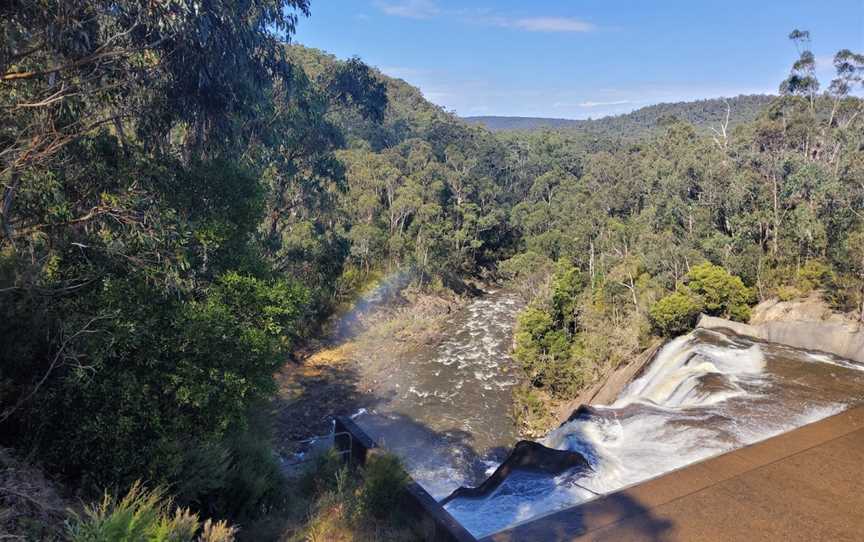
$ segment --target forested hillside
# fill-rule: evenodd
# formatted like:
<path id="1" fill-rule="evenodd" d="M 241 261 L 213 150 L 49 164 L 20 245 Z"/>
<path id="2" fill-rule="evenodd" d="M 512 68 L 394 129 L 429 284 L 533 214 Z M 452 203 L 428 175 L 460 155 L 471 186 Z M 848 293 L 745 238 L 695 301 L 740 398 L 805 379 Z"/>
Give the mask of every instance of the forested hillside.
<path id="1" fill-rule="evenodd" d="M 528 432 L 549 430 L 548 405 L 572 397 L 611 368 L 639 353 L 659 337 L 673 336 L 691 330 L 700 312 L 745 321 L 754 302 L 774 296 L 788 300 L 820 289 L 838 309 L 864 317 L 864 132 L 861 115 L 864 104 L 849 93 L 861 91 L 864 57 L 844 49 L 835 56 L 836 77 L 821 93 L 806 32 L 793 32 L 792 37 L 802 52 L 776 98 L 755 121 L 705 136 L 687 121 L 667 123 L 660 136 L 636 144 L 586 150 L 576 156 L 561 156 L 563 131 L 510 134 L 509 139 L 534 155 L 533 161 L 545 164 L 526 175 L 533 182 L 509 215 L 523 246 L 519 254 L 501 264 L 532 305 L 519 317 L 515 353 L 530 382 L 521 392 L 518 416 Z"/>
<path id="2" fill-rule="evenodd" d="M 471 124 L 483 126 L 494 132 L 507 131 L 531 131 L 549 129 L 573 131 L 600 138 L 621 139 L 636 139 L 659 134 L 663 131 L 664 127 L 676 121 L 683 121 L 692 124 L 700 134 L 707 134 L 725 124 L 730 129 L 740 124 L 753 121 L 777 96 L 759 95 L 741 95 L 727 99 L 711 99 L 688 102 L 664 103 L 643 107 L 626 114 L 583 120 L 549 118 L 486 116 L 467 117 L 463 119 Z"/>
<path id="3" fill-rule="evenodd" d="M 133 487 L 134 506 L 155 506 L 167 494 L 192 512 L 175 513 L 165 505 L 149 519 L 186 525 L 183 540 L 231 540 L 234 531 L 222 523 L 223 537 L 198 538 L 200 517 L 247 525 L 278 510 L 307 520 L 306 510 L 294 511 L 268 432 L 275 373 L 335 310 L 384 275 L 398 272 L 419 289 L 457 288 L 466 278 L 507 279 L 529 303 L 518 324 L 515 355 L 525 372 L 517 417 L 526 424 L 543 427 L 550 400 L 563 400 L 653 339 L 689 329 L 699 311 L 745 319 L 751 302 L 770 295 L 790 297 L 821 287 L 837 308 L 864 310 L 864 117 L 859 99 L 864 57 L 844 50 L 834 58 L 838 77 L 821 93 L 815 78 L 815 59 L 805 48 L 777 99 L 755 96 L 732 99 L 729 124 L 724 101 L 658 105 L 621 117 L 588 122 L 576 130 L 494 133 L 454 117 L 423 99 L 421 92 L 354 59 L 343 60 L 290 43 L 298 18 L 309 14 L 307 0 L 192 1 L 83 0 L 36 2 L 14 0 L 0 6 L 0 349 L 0 446 L 38 465 L 85 501 Z M 312 493 L 348 495 L 356 517 L 386 517 L 393 499 L 373 492 L 384 485 L 353 486 L 334 470 L 310 485 Z M 108 524 L 93 508 L 58 535 L 31 521 L 26 534 L 37 539 L 110 540 L 87 533 Z M 403 474 L 384 459 L 377 475 L 398 488 Z M 151 500 L 136 483 L 162 487 Z M 123 507 L 108 498 L 105 511 Z"/>

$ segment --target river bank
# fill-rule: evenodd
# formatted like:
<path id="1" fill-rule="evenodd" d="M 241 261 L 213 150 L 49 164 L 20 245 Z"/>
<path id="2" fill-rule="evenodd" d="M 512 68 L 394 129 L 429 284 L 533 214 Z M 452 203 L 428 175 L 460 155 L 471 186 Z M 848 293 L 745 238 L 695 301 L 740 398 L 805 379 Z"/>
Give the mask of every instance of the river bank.
<path id="1" fill-rule="evenodd" d="M 367 306 L 369 299 L 362 299 L 353 307 L 330 318 L 319 338 L 311 341 L 275 375 L 278 388 L 277 398 L 273 405 L 277 451 L 285 458 L 305 448 L 297 442 L 329 433 L 335 416 L 354 414 L 361 409 L 371 408 L 382 400 L 381 384 L 382 376 L 396 367 L 400 360 L 410 357 L 418 350 L 440 342 L 447 317 L 465 306 L 473 297 L 469 294 L 457 294 L 451 290 L 443 289 L 430 294 L 411 287 L 392 293 L 372 306 Z"/>

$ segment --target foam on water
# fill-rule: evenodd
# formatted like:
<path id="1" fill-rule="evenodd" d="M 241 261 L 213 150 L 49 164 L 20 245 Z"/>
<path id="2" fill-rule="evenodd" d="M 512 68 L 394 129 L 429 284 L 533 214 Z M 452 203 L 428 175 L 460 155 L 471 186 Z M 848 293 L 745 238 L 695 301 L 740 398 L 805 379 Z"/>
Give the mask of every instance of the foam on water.
<path id="1" fill-rule="evenodd" d="M 447 505 L 448 511 L 478 538 L 519 523 L 568 507 L 727 451 L 750 444 L 837 413 L 849 403 L 864 400 L 864 374 L 859 366 L 833 357 L 752 341 L 735 335 L 699 329 L 666 344 L 643 375 L 630 384 L 611 407 L 600 407 L 561 426 L 540 442 L 551 448 L 581 452 L 593 467 L 591 474 L 565 473 L 555 477 L 535 472 L 517 471 L 483 499 L 455 499 Z"/>
<path id="2" fill-rule="evenodd" d="M 382 384 L 384 400 L 358 419 L 358 423 L 377 441 L 401 457 L 412 477 L 436 498 L 443 498 L 460 485 L 475 485 L 487 475 L 485 461 L 498 460 L 518 438 L 515 426 L 510 416 L 512 400 L 511 388 L 519 382 L 510 353 L 512 342 L 512 331 L 521 303 L 514 293 L 500 290 L 487 293 L 449 316 L 441 341 L 399 361 L 398 370 L 388 374 Z"/>

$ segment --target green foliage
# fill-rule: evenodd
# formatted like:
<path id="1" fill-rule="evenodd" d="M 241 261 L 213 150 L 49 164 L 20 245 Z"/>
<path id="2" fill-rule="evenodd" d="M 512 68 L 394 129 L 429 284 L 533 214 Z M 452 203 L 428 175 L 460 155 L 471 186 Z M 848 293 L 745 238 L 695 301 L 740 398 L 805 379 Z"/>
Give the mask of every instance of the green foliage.
<path id="1" fill-rule="evenodd" d="M 513 393 L 513 419 L 521 434 L 538 437 L 546 434 L 552 422 L 552 415 L 546 402 L 537 389 L 529 384 L 516 387 Z"/>
<path id="2" fill-rule="evenodd" d="M 100 295 L 93 300 L 107 315 L 92 343 L 81 343 L 87 349 L 90 368 L 51 384 L 45 391 L 47 400 L 35 413 L 46 427 L 35 444 L 45 447 L 45 459 L 69 474 L 84 475 L 90 485 L 102 486 L 143 476 L 166 482 L 177 482 L 187 443 L 216 446 L 246 425 L 248 408 L 269 396 L 273 389 L 272 374 L 284 359 L 303 312 L 304 289 L 281 281 L 270 282 L 229 272 L 218 279 L 200 299 L 183 303 L 169 298 L 153 299 L 151 290 L 143 283 L 131 281 L 107 281 Z M 50 447 L 49 438 L 65 441 L 64 449 Z M 233 504 L 228 501 L 220 513 L 233 513 Z M 112 341 L 99 341 L 101 334 L 112 337 Z M 244 461 L 234 452 L 232 462 Z M 235 483 L 226 477 L 226 488 Z M 220 479 L 214 471 L 213 481 Z"/>
<path id="3" fill-rule="evenodd" d="M 203 512 L 226 516 L 241 524 L 283 506 L 287 498 L 286 482 L 280 465 L 271 448 L 271 436 L 266 425 L 269 421 L 259 416 L 252 415 L 249 427 L 241 431 L 233 431 L 221 442 L 201 444 L 185 452 L 174 487 L 178 502 Z"/>
<path id="4" fill-rule="evenodd" d="M 519 314 L 514 339 L 514 358 L 519 362 L 531 381 L 540 384 L 549 353 L 550 342 L 547 336 L 553 329 L 554 319 L 544 310 L 537 307 L 530 307 Z"/>
<path id="5" fill-rule="evenodd" d="M 361 513 L 380 519 L 391 517 L 399 513 L 404 497 L 404 493 L 409 477 L 396 456 L 388 454 L 374 454 L 368 459 L 363 471 L 363 485 L 359 495 Z"/>
<path id="6" fill-rule="evenodd" d="M 793 286 L 788 286 L 784 285 L 777 288 L 776 293 L 777 296 L 780 301 L 789 301 L 793 300 L 802 296 L 802 292 L 797 288 Z"/>
<path id="7" fill-rule="evenodd" d="M 685 277 L 686 286 L 658 300 L 650 309 L 650 315 L 655 329 L 664 336 L 672 336 L 688 332 L 695 326 L 698 315 L 703 312 L 713 316 L 719 316 L 739 321 L 748 321 L 750 312 L 748 308 L 754 297 L 752 291 L 744 285 L 740 277 L 732 275 L 726 270 L 709 262 L 705 262 L 692 268 Z"/>
<path id="8" fill-rule="evenodd" d="M 701 307 L 707 314 L 742 321 L 749 319 L 749 304 L 753 302 L 754 296 L 753 292 L 745 286 L 740 278 L 732 275 L 724 268 L 706 262 L 692 268 L 686 276 L 685 280 L 689 291 L 696 299 Z M 685 308 L 679 301 L 675 304 L 680 308 Z"/>
<path id="9" fill-rule="evenodd" d="M 518 315 L 514 339 L 514 358 L 518 360 L 533 386 L 544 388 L 553 395 L 559 397 L 568 397 L 586 383 L 585 365 L 581 357 L 573 355 L 574 334 L 579 339 L 577 332 L 579 299 L 585 285 L 583 275 L 570 263 L 562 260 L 556 266 L 556 271 L 552 276 L 548 303 L 530 306 Z M 531 404 L 535 402 L 530 394 L 523 393 L 521 397 L 524 407 L 518 417 L 530 420 L 537 414 Z"/>
<path id="10" fill-rule="evenodd" d="M 69 537 L 72 542 L 232 542 L 237 531 L 223 522 L 201 522 L 196 514 L 182 508 L 174 509 L 172 502 L 163 489 L 148 490 L 136 481 L 122 499 L 117 500 L 106 493 L 100 503 L 85 507 L 83 515 L 74 517 L 69 526 Z"/>
<path id="11" fill-rule="evenodd" d="M 286 63 L 283 39 L 292 33 L 297 14 L 309 13 L 305 0 L 255 0 L 243 4 L 175 2 L 169 11 L 128 2 L 20 3 L 0 7 L 0 17 L 11 33 L 0 49 L 0 70 L 18 75 L 0 91 L 5 116 L 0 131 L 0 181 L 5 200 L 0 213 L 0 391 L 0 440 L 32 450 L 53 471 L 79 485 L 84 494 L 102 487 L 128 486 L 136 478 L 180 488 L 182 500 L 208 515 L 242 517 L 257 514 L 280 499 L 281 482 L 266 440 L 248 437 L 249 413 L 274 392 L 272 375 L 312 324 L 310 307 L 320 285 L 300 286 L 304 276 L 280 269 L 261 236 L 262 222 L 275 211 L 272 176 L 303 181 L 297 163 L 274 160 L 292 143 L 287 132 L 276 134 L 287 125 L 321 120 L 331 99 L 374 116 L 381 88 L 365 88 L 364 68 L 357 63 L 330 74 L 334 87 L 312 88 Z M 313 143 L 321 152 L 302 156 L 319 177 L 337 177 L 333 146 L 342 140 L 319 121 Z M 293 106 L 283 108 L 286 89 L 297 89 Z M 50 79 L 39 72 L 57 66 Z"/>
<path id="12" fill-rule="evenodd" d="M 695 326 L 697 317 L 704 307 L 698 298 L 688 293 L 677 291 L 661 299 L 651 307 L 650 315 L 656 329 L 665 336 L 675 336 L 689 331 Z"/>
<path id="13" fill-rule="evenodd" d="M 706 134 L 711 133 L 709 129 L 724 121 L 728 103 L 731 108 L 730 127 L 753 121 L 771 101 L 774 97 L 766 95 L 742 95 L 729 99 L 709 99 L 690 102 L 666 103 L 647 106 L 625 114 L 597 119 L 579 120 L 546 118 L 485 116 L 467 117 L 466 121 L 483 126 L 493 131 L 534 131 L 551 129 L 586 134 L 595 138 L 607 138 L 617 140 L 643 139 L 657 134 L 662 128 L 664 123 L 671 119 L 679 119 L 693 124 Z"/>
<path id="14" fill-rule="evenodd" d="M 584 274 L 567 260 L 561 260 L 557 265 L 556 272 L 553 277 L 551 285 L 551 308 L 556 321 L 571 333 L 575 331 L 576 320 L 579 309 L 578 304 L 579 296 L 586 285 Z"/>
<path id="15" fill-rule="evenodd" d="M 796 284 L 802 293 L 806 293 L 829 286 L 833 278 L 833 273 L 830 267 L 823 263 L 817 260 L 808 260 L 798 271 L 796 279 Z"/>

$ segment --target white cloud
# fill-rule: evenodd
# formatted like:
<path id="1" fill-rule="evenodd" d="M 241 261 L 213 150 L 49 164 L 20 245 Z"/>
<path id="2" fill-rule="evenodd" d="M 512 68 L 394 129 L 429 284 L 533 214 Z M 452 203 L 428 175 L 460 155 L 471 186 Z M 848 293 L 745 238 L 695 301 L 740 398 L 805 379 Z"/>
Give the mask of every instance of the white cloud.
<path id="1" fill-rule="evenodd" d="M 431 18 L 437 15 L 441 12 L 434 0 L 402 0 L 397 2 L 377 2 L 377 5 L 385 14 L 393 16 L 417 19 L 426 19 Z"/>
<path id="2" fill-rule="evenodd" d="M 599 101 L 586 101 L 575 104 L 579 107 L 586 108 L 590 108 L 612 106 L 629 104 L 632 102 L 629 100 L 619 100 L 617 101 L 607 101 L 603 102 Z"/>
<path id="3" fill-rule="evenodd" d="M 488 8 L 477 9 L 442 10 L 435 0 L 379 0 L 376 4 L 385 14 L 400 17 L 418 19 L 427 19 L 439 16 L 446 16 L 464 22 L 524 30 L 531 32 L 589 32 L 597 29 L 594 25 L 576 18 L 568 17 L 552 17 L 544 16 L 517 18 L 497 14 Z"/>
<path id="4" fill-rule="evenodd" d="M 534 32 L 589 32 L 596 29 L 594 25 L 578 19 L 563 17 L 535 17 L 510 20 L 505 20 L 504 26 L 512 27 Z"/>

